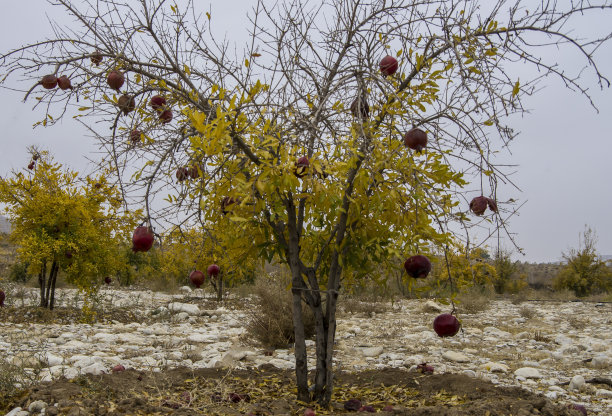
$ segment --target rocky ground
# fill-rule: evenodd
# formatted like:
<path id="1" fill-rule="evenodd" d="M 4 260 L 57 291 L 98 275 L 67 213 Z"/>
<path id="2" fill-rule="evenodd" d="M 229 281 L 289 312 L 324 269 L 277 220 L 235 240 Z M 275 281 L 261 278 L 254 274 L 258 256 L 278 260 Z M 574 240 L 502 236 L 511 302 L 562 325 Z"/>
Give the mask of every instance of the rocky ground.
<path id="1" fill-rule="evenodd" d="M 20 377 L 45 383 L 18 396 L 6 394 L 8 415 L 61 414 L 164 414 L 171 411 L 180 414 L 301 414 L 303 408 L 292 406 L 291 373 L 294 363 L 291 348 L 269 351 L 252 344 L 245 333 L 249 302 L 234 300 L 219 305 L 202 292 L 184 287 L 178 295 L 147 291 L 103 289 L 99 299 L 100 315 L 97 324 L 80 323 L 79 299 L 73 290 L 58 290 L 58 311 L 51 315 L 27 306 L 36 302 L 34 290 L 23 290 L 19 299 L 11 298 L 0 312 L 0 358 L 5 374 L 0 374 L 4 382 Z M 557 302 L 513 304 L 507 301 L 493 300 L 485 311 L 473 314 L 459 314 L 464 329 L 452 339 L 439 339 L 430 327 L 434 317 L 447 307 L 425 300 L 402 300 L 378 308 L 379 312 L 342 313 L 339 321 L 335 360 L 337 371 L 345 373 L 338 385 L 338 398 L 350 398 L 359 393 L 381 409 L 386 402 L 395 405 L 396 414 L 424 414 L 406 410 L 426 406 L 440 406 L 448 410 L 467 401 L 490 400 L 479 404 L 481 412 L 472 409 L 470 414 L 504 414 L 503 409 L 522 400 L 527 391 L 542 396 L 528 396 L 521 414 L 562 414 L 546 408 L 545 403 L 586 405 L 590 414 L 609 415 L 612 409 L 612 303 Z M 248 407 L 225 408 L 216 402 L 226 403 L 229 389 L 242 389 L 254 397 L 276 385 L 275 407 L 256 410 L 256 400 L 249 400 Z M 156 386 L 157 396 L 145 389 L 138 393 L 144 402 L 124 403 L 124 409 L 111 399 L 134 388 L 134 380 Z M 212 392 L 199 402 L 195 399 L 198 389 L 188 389 L 190 380 L 202 380 Z M 420 374 L 416 366 L 425 362 L 434 367 L 434 375 Z M 96 406 L 76 399 L 66 401 L 68 397 L 95 397 Z M 350 392 L 354 382 L 350 374 L 361 379 L 361 390 Z M 176 388 L 160 393 L 160 385 L 165 383 Z M 112 368 L 122 365 L 127 371 L 113 373 Z M 489 391 L 503 392 L 492 400 Z M 392 390 L 393 380 L 404 389 Z M 472 398 L 465 389 L 482 395 Z"/>

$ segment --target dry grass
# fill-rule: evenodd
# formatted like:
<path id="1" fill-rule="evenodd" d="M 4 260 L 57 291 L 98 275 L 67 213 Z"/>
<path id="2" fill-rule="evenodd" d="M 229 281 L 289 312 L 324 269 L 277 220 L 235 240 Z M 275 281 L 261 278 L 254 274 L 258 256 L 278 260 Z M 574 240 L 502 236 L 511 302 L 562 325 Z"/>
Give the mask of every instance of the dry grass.
<path id="1" fill-rule="evenodd" d="M 457 307 L 460 312 L 466 314 L 474 314 L 482 312 L 488 309 L 491 300 L 491 296 L 490 292 L 481 290 L 474 288 L 470 288 L 459 294 L 456 298 L 458 305 Z"/>
<path id="2" fill-rule="evenodd" d="M 255 340 L 266 348 L 286 348 L 295 341 L 292 316 L 292 296 L 285 279 L 277 275 L 258 279 L 253 288 L 256 299 L 255 304 L 248 312 L 247 332 L 250 338 Z M 308 306 L 302 306 L 305 334 L 307 339 L 314 335 L 314 317 Z"/>
<path id="3" fill-rule="evenodd" d="M 526 306 L 522 306 L 519 311 L 520 316 L 527 319 L 531 319 L 537 316 L 537 310 L 536 312 L 533 308 Z"/>
<path id="4" fill-rule="evenodd" d="M 385 302 L 380 302 L 364 301 L 359 299 L 353 298 L 344 298 L 340 303 L 341 308 L 344 313 L 357 314 L 362 314 L 371 317 L 375 316 L 375 315 L 387 312 L 389 308 Z"/>

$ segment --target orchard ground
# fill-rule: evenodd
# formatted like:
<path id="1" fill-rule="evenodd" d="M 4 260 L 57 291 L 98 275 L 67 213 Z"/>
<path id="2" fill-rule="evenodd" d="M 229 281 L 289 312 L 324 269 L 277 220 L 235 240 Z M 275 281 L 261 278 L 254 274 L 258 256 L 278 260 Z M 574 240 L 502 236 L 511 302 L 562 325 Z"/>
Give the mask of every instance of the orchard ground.
<path id="1" fill-rule="evenodd" d="M 170 293 L 112 287 L 103 289 L 94 306 L 95 315 L 82 313 L 81 298 L 74 289 L 58 289 L 58 307 L 54 312 L 35 307 L 37 289 L 14 285 L 8 289 L 7 306 L 0 309 L 0 411 L 33 410 L 22 414 L 40 414 L 39 408 L 48 406 L 46 414 L 76 414 L 279 415 L 302 415 L 308 406 L 295 401 L 292 347 L 272 350 L 256 344 L 245 328 L 256 304 L 250 296 L 234 294 L 221 303 L 213 300 L 214 294 L 186 288 Z M 339 320 L 335 364 L 338 372 L 331 410 L 316 409 L 317 414 L 348 414 L 343 405 L 346 400 L 356 398 L 383 414 L 414 415 L 577 415 L 566 407 L 571 403 L 584 404 L 591 415 L 606 415 L 612 407 L 612 304 L 603 302 L 521 302 L 498 298 L 483 303 L 479 309 L 466 302 L 457 309 L 464 329 L 454 338 L 440 339 L 430 327 L 434 317 L 450 308 L 426 299 L 402 299 L 391 302 L 368 302 L 345 298 Z M 434 367 L 434 374 L 421 373 L 417 366 L 425 362 Z M 120 363 L 126 371 L 111 372 Z M 395 410 L 385 413 L 381 410 L 389 404 Z M 23 389 L 10 384 L 21 381 Z"/>

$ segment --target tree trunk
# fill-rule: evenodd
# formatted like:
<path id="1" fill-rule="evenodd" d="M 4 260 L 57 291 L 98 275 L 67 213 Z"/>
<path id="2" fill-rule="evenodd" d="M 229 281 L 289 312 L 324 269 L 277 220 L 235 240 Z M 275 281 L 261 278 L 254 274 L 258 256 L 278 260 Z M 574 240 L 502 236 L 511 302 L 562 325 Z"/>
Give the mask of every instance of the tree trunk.
<path id="1" fill-rule="evenodd" d="M 224 286 L 224 281 L 223 276 L 221 273 L 219 276 L 217 290 L 217 301 L 221 301 L 223 300 Z"/>
<path id="2" fill-rule="evenodd" d="M 41 267 L 41 269 L 39 275 L 40 298 L 40 302 L 39 306 L 42 307 L 46 307 L 45 300 L 45 293 L 46 271 L 46 262 L 44 262 Z"/>
<path id="3" fill-rule="evenodd" d="M 57 266 L 57 265 L 56 261 L 53 261 L 48 278 L 46 284 L 45 303 L 44 307 L 49 307 L 49 304 L 51 289 L 54 273 Z"/>
<path id="4" fill-rule="evenodd" d="M 59 269 L 59 265 L 56 265 L 55 269 L 51 271 L 50 279 L 51 283 L 51 291 L 49 303 L 49 309 L 52 310 L 54 309 L 54 304 L 55 296 L 54 298 L 55 291 L 56 281 Z"/>

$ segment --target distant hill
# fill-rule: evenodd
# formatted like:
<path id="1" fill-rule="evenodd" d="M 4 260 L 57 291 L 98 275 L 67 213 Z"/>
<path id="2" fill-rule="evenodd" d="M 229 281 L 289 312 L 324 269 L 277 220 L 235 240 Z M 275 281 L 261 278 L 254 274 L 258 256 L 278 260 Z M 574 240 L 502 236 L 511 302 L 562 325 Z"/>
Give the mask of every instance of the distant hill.
<path id="1" fill-rule="evenodd" d="M 8 219 L 3 216 L 0 216 L 0 234 L 7 234 L 11 232 L 11 225 Z"/>

